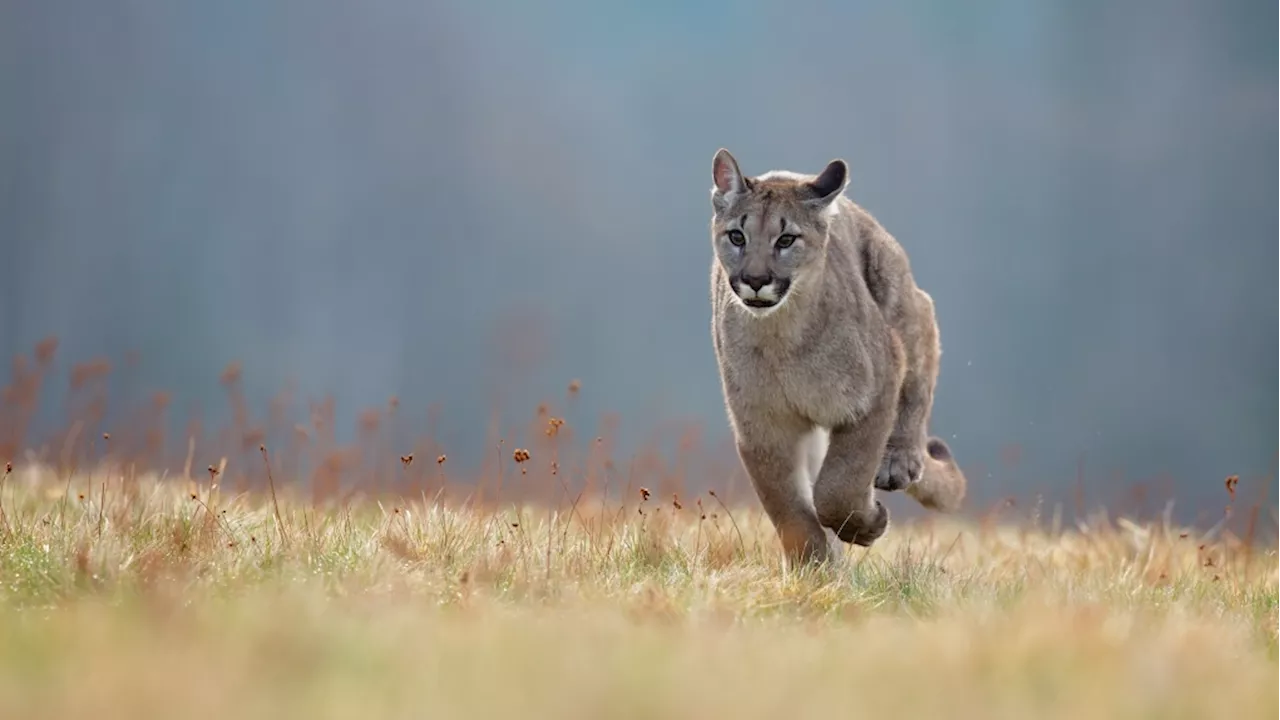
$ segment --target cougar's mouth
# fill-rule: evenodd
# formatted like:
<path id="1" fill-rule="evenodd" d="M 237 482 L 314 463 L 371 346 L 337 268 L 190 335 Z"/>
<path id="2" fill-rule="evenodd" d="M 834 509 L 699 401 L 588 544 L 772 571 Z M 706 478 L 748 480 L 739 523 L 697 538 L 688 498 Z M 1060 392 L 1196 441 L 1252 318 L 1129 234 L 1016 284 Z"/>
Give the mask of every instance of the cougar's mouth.
<path id="1" fill-rule="evenodd" d="M 745 306 L 755 309 L 769 309 L 780 305 L 785 298 L 789 289 L 790 281 L 780 278 L 776 278 L 758 289 L 753 288 L 745 282 L 739 281 L 734 284 L 734 291 Z"/>

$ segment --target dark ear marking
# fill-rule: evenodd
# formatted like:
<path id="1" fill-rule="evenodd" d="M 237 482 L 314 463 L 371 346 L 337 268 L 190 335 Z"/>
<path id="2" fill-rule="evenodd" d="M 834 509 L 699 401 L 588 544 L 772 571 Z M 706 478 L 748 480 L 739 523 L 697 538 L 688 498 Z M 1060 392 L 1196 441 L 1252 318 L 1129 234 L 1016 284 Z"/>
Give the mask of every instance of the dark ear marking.
<path id="1" fill-rule="evenodd" d="M 941 438 L 935 437 L 930 437 L 927 442 L 927 451 L 930 457 L 939 461 L 945 461 L 953 457 L 948 446 Z"/>
<path id="2" fill-rule="evenodd" d="M 848 183 L 848 167 L 844 160 L 840 159 L 831 160 L 821 173 L 806 185 L 811 196 L 810 202 L 822 205 L 828 204 L 843 192 Z"/>

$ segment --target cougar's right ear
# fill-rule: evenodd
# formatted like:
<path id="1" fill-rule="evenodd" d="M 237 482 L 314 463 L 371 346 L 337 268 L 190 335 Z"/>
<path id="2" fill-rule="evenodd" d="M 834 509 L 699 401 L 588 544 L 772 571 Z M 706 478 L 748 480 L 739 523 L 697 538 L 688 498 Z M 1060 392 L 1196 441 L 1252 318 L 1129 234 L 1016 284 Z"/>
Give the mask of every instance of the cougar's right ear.
<path id="1" fill-rule="evenodd" d="M 742 194 L 750 190 L 749 181 L 742 175 L 736 160 L 727 149 L 720 148 L 716 153 L 713 159 L 713 187 L 711 192 L 713 207 L 717 212 L 725 210 L 730 205 Z"/>
<path id="2" fill-rule="evenodd" d="M 847 163 L 841 159 L 834 159 L 828 163 L 822 172 L 807 184 L 810 196 L 809 203 L 817 206 L 824 207 L 828 206 L 842 193 L 849 182 L 849 175 Z"/>

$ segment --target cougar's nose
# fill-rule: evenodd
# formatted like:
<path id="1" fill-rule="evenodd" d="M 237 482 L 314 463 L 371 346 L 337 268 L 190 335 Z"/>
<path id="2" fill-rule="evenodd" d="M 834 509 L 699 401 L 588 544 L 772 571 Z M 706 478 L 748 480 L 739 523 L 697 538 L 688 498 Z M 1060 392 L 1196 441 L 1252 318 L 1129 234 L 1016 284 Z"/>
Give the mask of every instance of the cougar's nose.
<path id="1" fill-rule="evenodd" d="M 771 282 L 771 276 L 767 274 L 763 275 L 749 275 L 744 273 L 741 278 L 742 282 L 748 285 L 754 291 L 759 292 L 763 287 Z"/>

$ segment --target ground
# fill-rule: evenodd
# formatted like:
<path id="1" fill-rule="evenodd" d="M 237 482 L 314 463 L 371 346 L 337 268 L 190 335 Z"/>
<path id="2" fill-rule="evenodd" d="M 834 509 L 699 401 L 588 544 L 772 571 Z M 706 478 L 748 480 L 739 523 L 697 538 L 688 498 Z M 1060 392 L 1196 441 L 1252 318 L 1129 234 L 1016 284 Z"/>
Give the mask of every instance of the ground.
<path id="1" fill-rule="evenodd" d="M 1025 718 L 1275 718 L 1277 714 L 1277 557 L 1272 540 L 1261 545 L 1154 524 L 1104 519 L 1064 529 L 1029 521 L 1007 524 L 931 520 L 896 526 L 871 550 L 851 549 L 837 565 L 818 571 L 785 571 L 771 527 L 754 506 L 730 509 L 710 495 L 676 502 L 655 497 L 547 508 L 441 502 L 424 495 L 409 503 L 358 498 L 317 506 L 286 491 L 234 497 L 202 481 L 17 468 L 0 491 L 0 718 L 242 717 L 803 718 L 870 717 Z"/>

